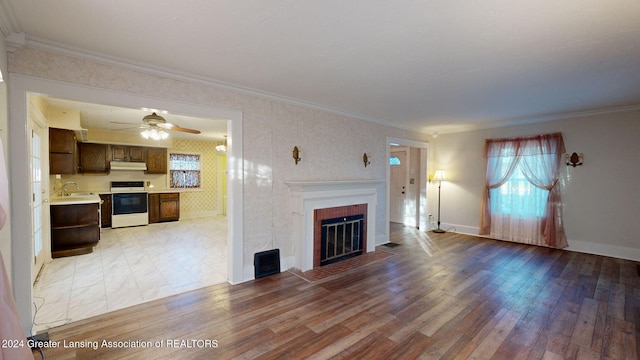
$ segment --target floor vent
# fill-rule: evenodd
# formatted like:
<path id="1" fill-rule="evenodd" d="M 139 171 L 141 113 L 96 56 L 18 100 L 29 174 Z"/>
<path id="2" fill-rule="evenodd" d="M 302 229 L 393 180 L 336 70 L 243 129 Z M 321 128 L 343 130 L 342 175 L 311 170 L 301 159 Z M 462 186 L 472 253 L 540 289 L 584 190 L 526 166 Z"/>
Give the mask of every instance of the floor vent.
<path id="1" fill-rule="evenodd" d="M 268 276 L 275 274 L 280 273 L 280 262 L 279 249 L 275 249 L 253 254 L 254 258 L 255 276 L 256 279 Z"/>

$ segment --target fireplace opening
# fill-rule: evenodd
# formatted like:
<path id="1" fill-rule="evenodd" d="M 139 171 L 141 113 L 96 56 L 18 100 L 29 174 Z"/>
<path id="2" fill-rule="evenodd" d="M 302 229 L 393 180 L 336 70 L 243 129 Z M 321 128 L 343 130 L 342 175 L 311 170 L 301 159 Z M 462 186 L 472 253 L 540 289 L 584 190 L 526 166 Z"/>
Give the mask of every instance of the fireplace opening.
<path id="1" fill-rule="evenodd" d="M 320 267 L 363 254 L 363 236 L 364 214 L 355 215 L 322 220 L 321 250 Z"/>

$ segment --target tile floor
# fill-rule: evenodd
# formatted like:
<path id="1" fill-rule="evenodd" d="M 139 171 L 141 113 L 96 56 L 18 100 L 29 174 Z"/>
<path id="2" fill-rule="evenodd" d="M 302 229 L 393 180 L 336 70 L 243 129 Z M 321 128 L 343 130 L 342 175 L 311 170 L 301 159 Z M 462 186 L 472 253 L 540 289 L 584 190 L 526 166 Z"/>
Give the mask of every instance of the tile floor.
<path id="1" fill-rule="evenodd" d="M 227 281 L 227 217 L 213 217 L 181 220 L 177 222 L 162 223 L 145 226 L 114 229 L 103 229 L 100 241 L 92 254 L 55 259 L 45 266 L 34 286 L 34 301 L 37 311 L 34 321 L 34 333 L 53 327 L 167 296 Z"/>

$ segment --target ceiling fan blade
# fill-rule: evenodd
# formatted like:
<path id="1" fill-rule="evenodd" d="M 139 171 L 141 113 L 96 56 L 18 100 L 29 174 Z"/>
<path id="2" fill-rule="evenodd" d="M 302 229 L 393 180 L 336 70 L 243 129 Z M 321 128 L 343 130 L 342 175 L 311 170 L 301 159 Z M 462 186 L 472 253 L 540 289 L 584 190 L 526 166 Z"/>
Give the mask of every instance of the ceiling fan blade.
<path id="1" fill-rule="evenodd" d="M 134 125 L 137 123 L 127 122 L 121 122 L 113 121 L 109 121 L 109 123 L 116 124 Z"/>
<path id="2" fill-rule="evenodd" d="M 195 134 L 199 134 L 202 133 L 198 130 L 191 129 L 187 128 L 183 128 L 177 125 L 169 123 L 160 123 L 162 124 L 157 124 L 157 126 L 168 130 L 178 131 L 188 133 Z"/>
<path id="3" fill-rule="evenodd" d="M 201 132 L 202 131 L 192 129 L 179 127 L 175 125 L 168 130 L 170 130 L 177 131 L 194 134 L 200 134 Z"/>
<path id="4" fill-rule="evenodd" d="M 135 129 L 144 128 L 140 126 L 129 126 L 131 127 L 118 128 L 120 129 L 115 129 L 112 131 L 124 131 L 132 129 Z"/>

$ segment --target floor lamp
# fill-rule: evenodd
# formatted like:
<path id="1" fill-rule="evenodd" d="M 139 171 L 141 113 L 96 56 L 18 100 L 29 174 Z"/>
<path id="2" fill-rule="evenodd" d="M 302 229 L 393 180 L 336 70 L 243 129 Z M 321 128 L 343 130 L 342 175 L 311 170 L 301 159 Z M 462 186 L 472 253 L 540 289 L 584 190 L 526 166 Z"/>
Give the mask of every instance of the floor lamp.
<path id="1" fill-rule="evenodd" d="M 434 181 L 438 181 L 438 210 L 437 225 L 437 229 L 432 230 L 435 233 L 445 233 L 446 231 L 440 228 L 440 210 L 441 188 L 441 183 L 446 180 L 446 178 L 444 170 L 440 169 L 436 170 L 435 174 L 432 180 Z"/>

